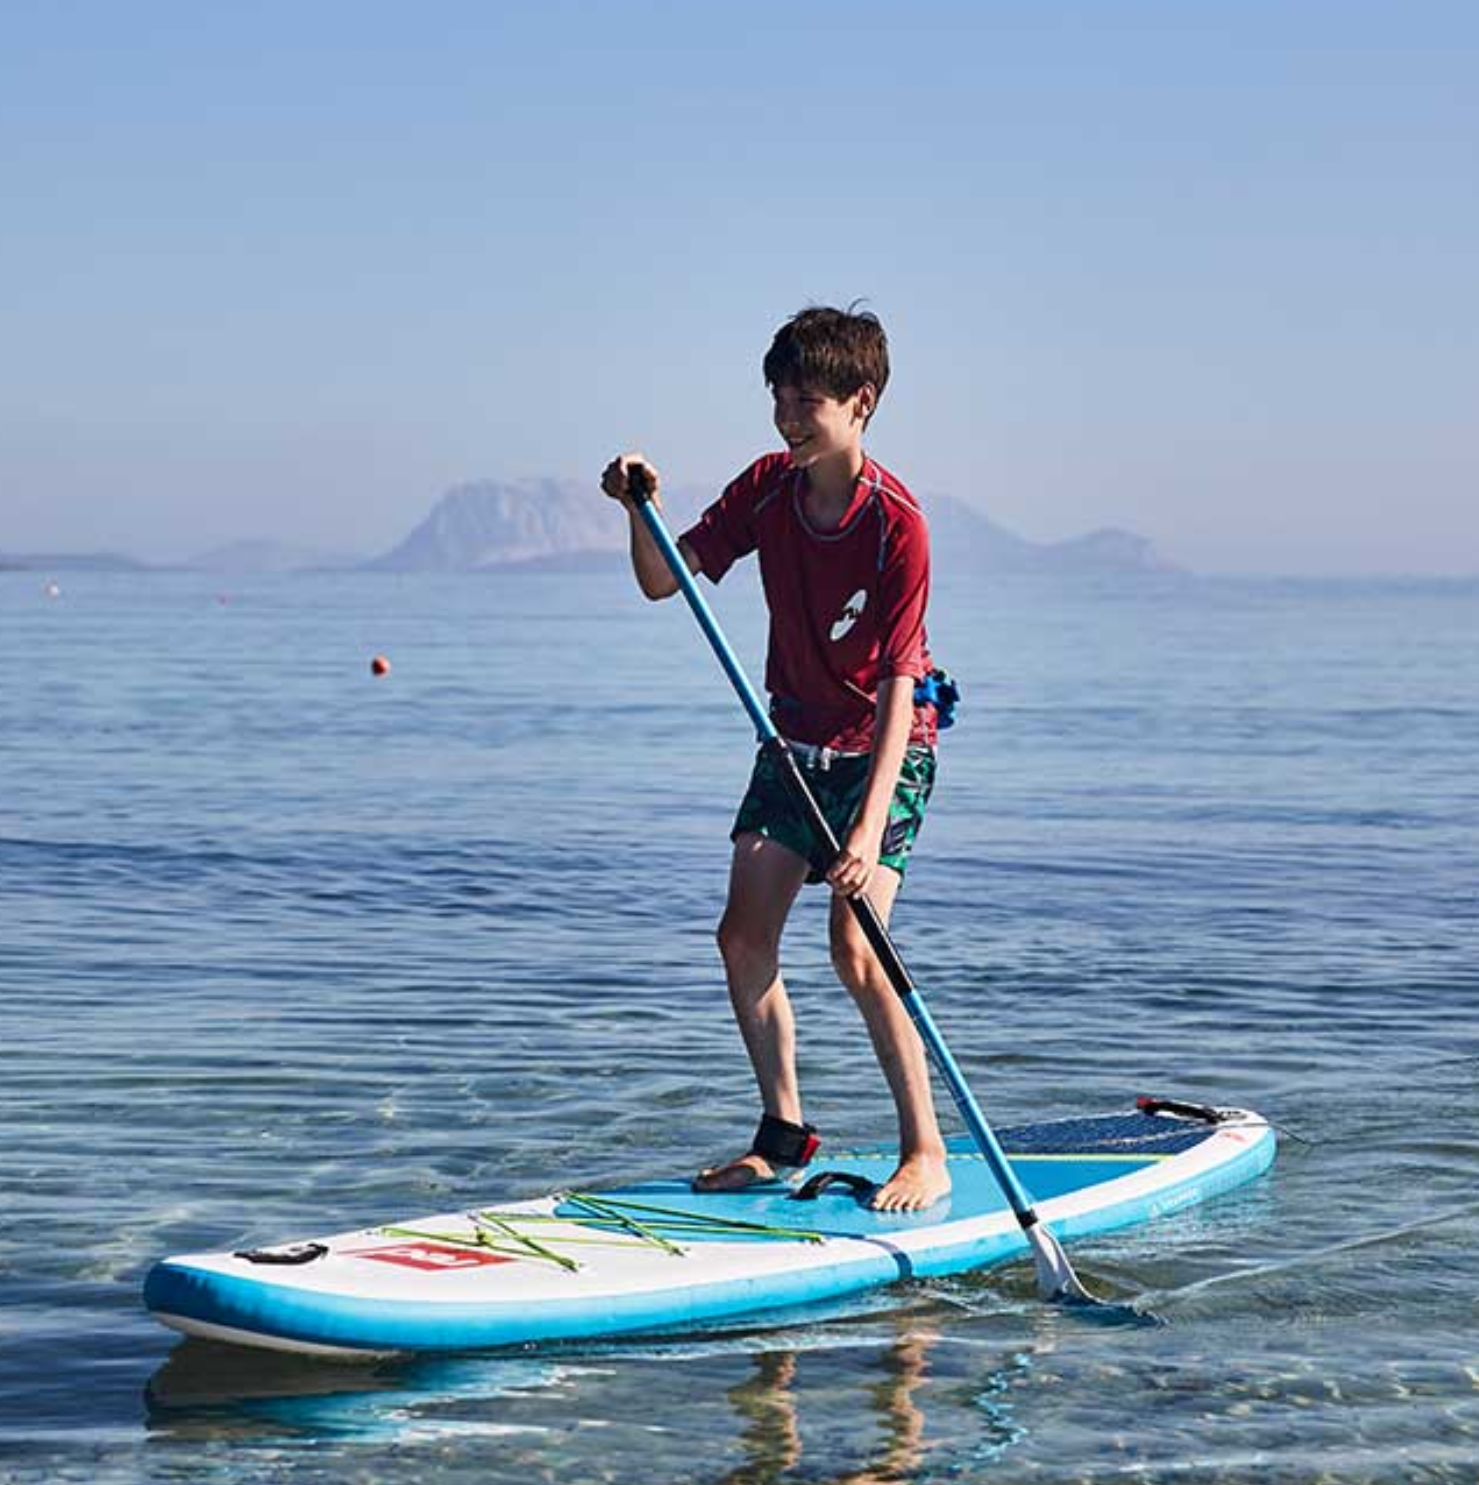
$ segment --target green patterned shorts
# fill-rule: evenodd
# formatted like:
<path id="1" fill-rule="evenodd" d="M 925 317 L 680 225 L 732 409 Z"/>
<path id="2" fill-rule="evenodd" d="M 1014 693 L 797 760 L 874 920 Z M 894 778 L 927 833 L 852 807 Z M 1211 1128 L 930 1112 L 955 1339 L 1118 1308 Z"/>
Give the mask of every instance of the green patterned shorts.
<path id="1" fill-rule="evenodd" d="M 740 805 L 731 833 L 732 841 L 745 833 L 757 833 L 782 844 L 811 864 L 807 882 L 821 882 L 829 862 L 821 859 L 820 848 L 793 801 L 771 756 L 760 750 L 745 797 Z M 902 763 L 881 845 L 880 862 L 903 876 L 935 782 L 936 754 L 930 746 L 909 746 Z M 836 835 L 841 839 L 851 824 L 863 794 L 871 760 L 870 755 L 834 757 L 826 769 L 801 763 L 802 774 Z"/>

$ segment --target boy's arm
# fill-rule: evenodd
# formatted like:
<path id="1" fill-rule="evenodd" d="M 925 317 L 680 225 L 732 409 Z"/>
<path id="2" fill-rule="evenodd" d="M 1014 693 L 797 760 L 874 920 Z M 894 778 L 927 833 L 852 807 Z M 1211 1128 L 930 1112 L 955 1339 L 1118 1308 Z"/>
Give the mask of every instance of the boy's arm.
<path id="1" fill-rule="evenodd" d="M 877 696 L 877 717 L 870 769 L 857 814 L 842 844 L 841 853 L 826 876 L 829 883 L 846 897 L 864 892 L 876 868 L 894 794 L 912 726 L 915 677 L 903 673 L 880 681 Z"/>
<path id="2" fill-rule="evenodd" d="M 630 471 L 636 467 L 645 470 L 653 504 L 661 512 L 660 482 L 657 470 L 642 455 L 633 453 L 619 456 L 611 461 L 603 473 L 601 484 L 605 494 L 621 503 L 628 512 L 630 524 L 630 554 L 634 572 L 643 594 L 653 600 L 665 599 L 678 591 L 678 585 L 663 555 L 628 494 Z M 687 542 L 680 540 L 677 546 L 691 573 L 700 571 L 699 559 Z"/>

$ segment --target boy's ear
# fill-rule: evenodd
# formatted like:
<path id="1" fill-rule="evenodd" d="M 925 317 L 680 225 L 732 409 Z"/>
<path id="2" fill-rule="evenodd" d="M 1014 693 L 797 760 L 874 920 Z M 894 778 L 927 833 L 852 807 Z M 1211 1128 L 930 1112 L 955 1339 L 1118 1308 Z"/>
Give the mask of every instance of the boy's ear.
<path id="1" fill-rule="evenodd" d="M 877 394 L 872 382 L 863 384 L 854 395 L 857 414 L 865 423 L 871 416 L 877 407 Z"/>

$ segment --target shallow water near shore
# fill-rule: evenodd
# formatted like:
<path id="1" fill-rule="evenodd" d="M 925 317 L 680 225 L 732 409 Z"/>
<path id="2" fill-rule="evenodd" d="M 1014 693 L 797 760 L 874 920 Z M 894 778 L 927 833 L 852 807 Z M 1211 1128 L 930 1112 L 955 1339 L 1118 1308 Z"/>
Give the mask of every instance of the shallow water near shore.
<path id="1" fill-rule="evenodd" d="M 848 1306 L 694 1335 L 540 1352 L 338 1366 L 180 1341 L 140 1310 L 142 1275 L 164 1254 L 298 1236 L 574 1185 L 687 1169 L 732 1149 L 754 1124 L 753 1097 L 711 941 L 727 867 L 725 832 L 750 764 L 748 725 L 681 607 L 643 605 L 620 573 L 451 577 L 123 575 L 0 573 L 0 1480 L 633 1480 L 1474 1481 L 1479 1466 L 1479 583 L 971 579 L 945 573 L 931 633 L 967 695 L 895 923 L 900 946 L 988 1115 L 1000 1124 L 1119 1108 L 1144 1091 L 1257 1107 L 1286 1131 L 1271 1175 L 1216 1203 L 1072 1250 L 1088 1283 L 1153 1307 L 1163 1327 L 1106 1326 L 1036 1302 L 1026 1267 L 891 1288 Z M 810 1114 L 836 1144 L 889 1137 L 892 1113 L 861 1029 L 826 965 L 823 896 L 804 897 L 786 943 Z M 764 622 L 739 573 L 719 591 L 721 617 L 757 677 Z"/>

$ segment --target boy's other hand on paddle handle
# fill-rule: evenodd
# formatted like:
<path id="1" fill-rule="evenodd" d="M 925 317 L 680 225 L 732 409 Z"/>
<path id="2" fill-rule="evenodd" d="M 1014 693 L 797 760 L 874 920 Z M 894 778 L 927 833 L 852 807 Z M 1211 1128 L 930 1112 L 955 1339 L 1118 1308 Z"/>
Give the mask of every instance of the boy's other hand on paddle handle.
<path id="1" fill-rule="evenodd" d="M 840 852 L 826 873 L 826 880 L 833 889 L 844 897 L 854 897 L 866 892 L 874 874 L 881 849 L 881 832 L 861 825 L 855 825 L 842 842 Z"/>
<path id="2" fill-rule="evenodd" d="M 641 453 L 632 452 L 620 455 L 611 461 L 603 472 L 601 483 L 602 491 L 631 511 L 634 506 L 631 491 L 631 482 L 634 472 L 643 480 L 652 502 L 661 510 L 659 495 L 660 479 L 657 469 Z"/>

